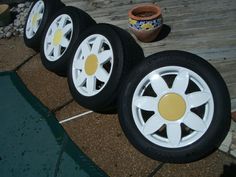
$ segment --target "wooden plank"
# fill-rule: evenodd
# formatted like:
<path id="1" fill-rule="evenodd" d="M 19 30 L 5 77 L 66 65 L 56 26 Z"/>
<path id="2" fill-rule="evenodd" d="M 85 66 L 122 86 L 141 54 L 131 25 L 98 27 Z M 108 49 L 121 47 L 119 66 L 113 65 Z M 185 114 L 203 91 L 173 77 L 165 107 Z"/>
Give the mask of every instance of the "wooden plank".
<path id="1" fill-rule="evenodd" d="M 210 62 L 220 73 L 225 81 L 228 87 L 230 93 L 231 99 L 235 99 L 236 97 L 236 69 L 235 71 L 236 65 L 236 60 L 234 59 L 226 59 L 228 60 L 224 60 L 212 61 Z"/>
<path id="2" fill-rule="evenodd" d="M 71 5 L 83 9 L 95 19 L 99 23 L 104 23 L 104 22 L 116 25 L 128 31 L 128 23 L 127 14 L 128 10 L 138 3 L 145 2 L 153 2 L 157 3 L 161 6 L 165 24 L 171 28 L 170 34 L 162 40 L 151 43 L 144 43 L 137 41 L 143 49 L 146 56 L 160 51 L 169 50 L 185 50 L 196 54 L 211 62 L 221 74 L 225 80 L 228 86 L 230 92 L 231 98 L 236 98 L 236 17 L 236 0 L 161 0 L 157 1 L 153 0 L 134 0 L 126 1 L 104 0 L 63 0 L 67 5 Z"/>
<path id="3" fill-rule="evenodd" d="M 146 56 L 162 50 L 171 50 L 175 49 L 193 52 L 207 59 L 216 59 L 231 58 L 236 55 L 236 30 L 236 17 L 236 1 L 230 0 L 197 0 L 199 1 L 192 0 L 188 1 L 182 0 L 178 1 L 170 0 L 157 1 L 162 6 L 165 23 L 171 27 L 171 32 L 168 37 L 161 41 L 151 43 L 147 44 L 138 42 L 143 48 Z M 85 10 L 99 23 L 105 22 L 119 26 L 126 30 L 128 29 L 127 20 L 127 11 L 135 4 L 141 2 L 154 2 L 152 1 L 133 1 L 132 5 L 129 1 L 99 0 L 80 1 L 70 0 L 64 0 L 65 4 L 70 4 Z"/>

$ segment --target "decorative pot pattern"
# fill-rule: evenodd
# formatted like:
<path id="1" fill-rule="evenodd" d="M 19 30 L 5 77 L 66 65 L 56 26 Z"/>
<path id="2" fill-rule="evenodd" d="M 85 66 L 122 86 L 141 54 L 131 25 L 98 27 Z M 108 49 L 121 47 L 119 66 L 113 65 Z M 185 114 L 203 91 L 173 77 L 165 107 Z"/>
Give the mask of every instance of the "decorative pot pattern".
<path id="1" fill-rule="evenodd" d="M 129 26 L 130 30 L 134 33 L 139 40 L 143 42 L 150 42 L 156 39 L 161 30 L 162 25 L 163 23 L 163 19 L 161 14 L 161 10 L 159 6 L 152 4 L 140 4 L 131 9 L 128 13 L 129 19 Z"/>
<path id="2" fill-rule="evenodd" d="M 129 19 L 129 27 L 134 29 L 137 30 L 149 30 L 155 28 L 160 28 L 162 25 L 162 19 L 161 17 L 153 20 L 134 20 L 130 18 Z"/>

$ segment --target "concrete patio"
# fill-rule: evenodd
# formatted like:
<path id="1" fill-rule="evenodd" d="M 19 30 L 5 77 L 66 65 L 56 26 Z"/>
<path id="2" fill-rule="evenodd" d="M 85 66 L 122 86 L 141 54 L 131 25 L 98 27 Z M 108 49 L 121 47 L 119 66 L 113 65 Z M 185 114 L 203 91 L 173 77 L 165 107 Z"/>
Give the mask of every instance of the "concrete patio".
<path id="1" fill-rule="evenodd" d="M 231 130 L 226 139 L 218 151 L 206 158 L 197 162 L 186 164 L 165 164 L 150 159 L 140 153 L 129 143 L 120 127 L 118 120 L 117 115 L 106 115 L 95 113 L 91 113 L 61 124 L 75 143 L 101 168 L 110 176 L 114 177 L 175 176 L 191 176 L 196 177 L 200 176 L 207 177 L 211 176 L 216 177 L 223 175 L 230 176 L 226 174 L 231 168 L 235 170 L 236 158 L 236 123 L 232 122 Z M 225 80 L 229 89 L 232 103 L 232 110 L 236 109 L 236 23 L 236 1 L 231 0 L 187 1 L 183 0 L 177 1 L 163 0 L 158 2 L 162 8 L 165 24 L 169 26 L 171 30 L 167 37 L 159 41 L 149 44 L 139 43 L 143 48 L 146 56 L 159 51 L 174 49 L 185 50 L 197 54 L 206 59 L 217 68 Z M 19 37 L 8 40 L 0 40 L 0 72 L 5 71 L 16 71 L 31 92 L 47 107 L 54 113 L 59 121 L 78 115 L 85 113 L 90 110 L 83 108 L 73 101 L 68 88 L 66 79 L 58 76 L 46 70 L 41 63 L 40 55 L 34 51 L 24 46 L 23 39 Z M 124 2 L 108 0 L 89 0 L 91 1 L 62 0 L 68 5 L 72 5 L 81 8 L 91 15 L 98 22 L 105 22 L 117 25 L 127 30 L 127 11 L 136 3 L 145 1 L 134 1 Z M 145 2 L 154 2 L 146 0 Z"/>

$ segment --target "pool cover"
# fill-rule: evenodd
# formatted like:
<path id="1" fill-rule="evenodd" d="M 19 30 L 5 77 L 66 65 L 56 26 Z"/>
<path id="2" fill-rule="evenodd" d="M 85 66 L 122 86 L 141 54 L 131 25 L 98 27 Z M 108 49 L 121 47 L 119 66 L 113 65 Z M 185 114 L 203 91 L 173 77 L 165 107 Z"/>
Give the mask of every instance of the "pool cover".
<path id="1" fill-rule="evenodd" d="M 0 176 L 3 177 L 75 177 L 73 176 L 82 177 L 103 177 L 108 176 L 97 166 L 73 143 L 55 117 L 40 101 L 29 92 L 17 74 L 13 72 L 0 73 L 0 153 Z"/>

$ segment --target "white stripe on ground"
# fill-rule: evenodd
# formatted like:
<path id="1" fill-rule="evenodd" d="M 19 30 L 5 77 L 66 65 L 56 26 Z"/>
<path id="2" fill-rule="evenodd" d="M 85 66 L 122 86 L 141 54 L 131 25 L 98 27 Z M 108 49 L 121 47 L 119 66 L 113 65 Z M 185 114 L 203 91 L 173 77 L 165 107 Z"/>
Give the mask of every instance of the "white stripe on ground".
<path id="1" fill-rule="evenodd" d="M 232 109 L 231 112 L 235 112 L 236 110 L 236 109 Z"/>
<path id="2" fill-rule="evenodd" d="M 75 119 L 82 117 L 89 114 L 93 113 L 93 111 L 89 111 L 85 112 L 81 114 L 68 118 L 61 121 L 58 123 L 62 124 Z"/>

